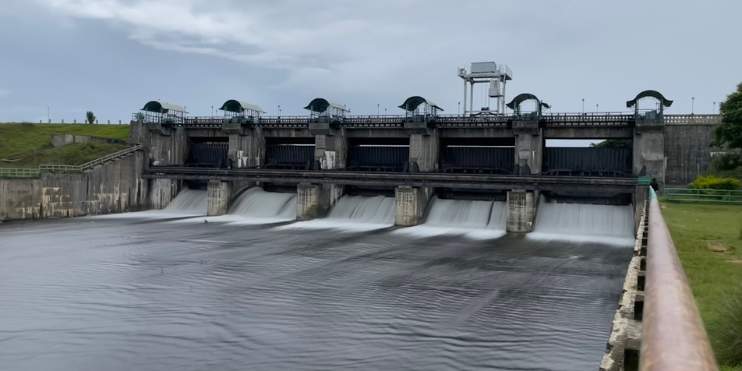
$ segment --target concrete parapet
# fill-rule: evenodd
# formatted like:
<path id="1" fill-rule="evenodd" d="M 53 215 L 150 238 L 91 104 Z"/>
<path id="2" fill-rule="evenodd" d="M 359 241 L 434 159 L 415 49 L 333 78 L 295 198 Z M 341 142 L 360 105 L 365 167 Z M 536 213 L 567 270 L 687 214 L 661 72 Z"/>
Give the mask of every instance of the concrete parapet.
<path id="1" fill-rule="evenodd" d="M 536 210 L 535 196 L 533 192 L 522 190 L 514 190 L 507 193 L 507 232 L 522 233 L 527 233 L 532 231 Z"/>
<path id="2" fill-rule="evenodd" d="M 318 217 L 320 193 L 321 188 L 320 185 L 314 184 L 301 183 L 297 185 L 297 220 L 310 220 Z"/>
<path id="3" fill-rule="evenodd" d="M 402 186 L 395 189 L 395 201 L 396 205 L 395 212 L 395 226 L 405 227 L 418 225 L 422 221 L 425 208 L 428 201 L 432 193 L 432 188 L 418 188 L 406 186 Z"/>
<path id="4" fill-rule="evenodd" d="M 230 182 L 226 182 L 215 180 L 208 181 L 207 190 L 207 216 L 218 216 L 226 214 L 231 197 L 232 185 Z"/>
<path id="5" fill-rule="evenodd" d="M 308 126 L 309 133 L 312 135 L 322 135 L 333 136 L 337 135 L 340 131 L 337 124 L 333 124 L 326 122 L 320 122 L 316 123 L 309 123 Z"/>
<path id="6" fill-rule="evenodd" d="M 428 136 L 434 134 L 435 130 L 434 126 L 427 122 L 409 121 L 405 121 L 403 125 L 405 132 L 409 135 L 421 135 Z"/>

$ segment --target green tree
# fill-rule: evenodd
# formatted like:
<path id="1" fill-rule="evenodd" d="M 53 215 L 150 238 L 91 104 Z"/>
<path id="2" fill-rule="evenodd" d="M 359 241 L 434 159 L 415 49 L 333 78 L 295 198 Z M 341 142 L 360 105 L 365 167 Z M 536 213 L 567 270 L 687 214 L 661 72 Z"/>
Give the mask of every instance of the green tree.
<path id="1" fill-rule="evenodd" d="M 736 91 L 729 95 L 725 101 L 720 103 L 721 120 L 722 124 L 715 129 L 714 134 L 716 145 L 729 148 L 742 148 L 742 82 L 737 87 Z"/>
<path id="2" fill-rule="evenodd" d="M 633 144 L 632 140 L 606 140 L 599 143 L 591 143 L 589 147 L 602 148 L 632 148 Z"/>
<path id="3" fill-rule="evenodd" d="M 96 120 L 96 118 L 93 112 L 91 111 L 87 111 L 86 113 L 86 117 L 88 124 L 94 124 Z"/>

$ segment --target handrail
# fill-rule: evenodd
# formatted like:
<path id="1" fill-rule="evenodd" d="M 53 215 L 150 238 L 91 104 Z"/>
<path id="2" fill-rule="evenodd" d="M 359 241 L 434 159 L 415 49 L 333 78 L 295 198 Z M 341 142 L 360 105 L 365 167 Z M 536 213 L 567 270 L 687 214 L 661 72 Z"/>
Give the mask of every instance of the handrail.
<path id="1" fill-rule="evenodd" d="M 683 269 L 674 244 L 660 210 L 660 206 L 655 192 L 650 188 L 649 221 L 646 278 L 645 303 L 643 314 L 643 331 L 640 361 L 640 371 L 696 371 L 700 370 L 709 371 L 718 370 L 718 366 L 689 284 Z"/>
<path id="2" fill-rule="evenodd" d="M 729 190 L 707 189 L 670 188 L 665 188 L 665 194 L 668 202 L 693 203 L 712 203 L 735 204 L 742 204 L 742 190 Z"/>
<path id="3" fill-rule="evenodd" d="M 6 169 L 0 168 L 0 177 L 35 177 L 39 176 L 41 172 L 64 173 L 78 173 L 114 159 L 120 158 L 136 152 L 142 149 L 141 143 L 136 145 L 110 154 L 80 165 L 66 165 L 44 164 L 39 165 L 38 168 L 12 168 Z"/>

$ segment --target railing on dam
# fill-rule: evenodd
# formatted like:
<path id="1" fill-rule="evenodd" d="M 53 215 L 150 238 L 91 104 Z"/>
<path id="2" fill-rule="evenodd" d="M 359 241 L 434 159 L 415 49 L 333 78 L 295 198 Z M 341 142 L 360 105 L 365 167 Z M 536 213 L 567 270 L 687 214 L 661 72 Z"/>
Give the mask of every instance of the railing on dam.
<path id="1" fill-rule="evenodd" d="M 742 190 L 729 190 L 707 189 L 668 188 L 665 188 L 665 194 L 668 202 L 691 203 L 710 203 L 733 204 L 742 205 Z"/>
<path id="2" fill-rule="evenodd" d="M 719 370 L 690 287 L 667 226 L 663 218 L 655 192 L 650 189 L 648 241 L 646 268 L 645 301 L 643 312 L 643 328 L 640 361 L 640 371 L 653 371 Z"/>
<path id="3" fill-rule="evenodd" d="M 121 158 L 142 150 L 142 145 L 136 145 L 125 149 L 102 157 L 80 165 L 57 165 L 43 164 L 38 166 L 38 168 L 0 168 L 0 178 L 30 178 L 37 177 L 42 173 L 78 173 L 92 168 L 98 165 Z"/>

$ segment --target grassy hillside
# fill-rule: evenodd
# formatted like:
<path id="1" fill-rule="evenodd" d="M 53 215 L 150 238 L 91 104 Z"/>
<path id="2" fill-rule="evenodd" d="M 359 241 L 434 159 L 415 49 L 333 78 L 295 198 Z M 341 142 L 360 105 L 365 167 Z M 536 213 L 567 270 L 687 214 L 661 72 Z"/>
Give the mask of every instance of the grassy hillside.
<path id="1" fill-rule="evenodd" d="M 6 162 L 0 161 L 0 168 L 34 168 L 41 164 L 48 165 L 80 165 L 112 153 L 125 149 L 128 145 L 122 144 L 94 143 L 74 143 L 68 145 L 34 153 L 26 156 L 20 160 L 15 162 Z"/>
<path id="2" fill-rule="evenodd" d="M 54 134 L 69 134 L 84 135 L 116 139 L 125 139 L 129 133 L 129 125 L 96 125 L 74 124 L 0 124 L 0 159 L 28 153 L 47 148 L 51 148 L 51 136 Z"/>
<path id="3" fill-rule="evenodd" d="M 729 350 L 729 330 L 739 329 L 742 324 L 742 313 L 730 314 L 726 308 L 733 304 L 733 300 L 740 300 L 742 291 L 742 206 L 710 205 L 696 205 L 669 203 L 664 203 L 662 212 L 672 236 L 711 340 L 723 370 L 742 371 L 742 365 L 733 360 L 742 356 L 742 350 Z M 737 338 L 742 340 L 742 334 Z"/>

